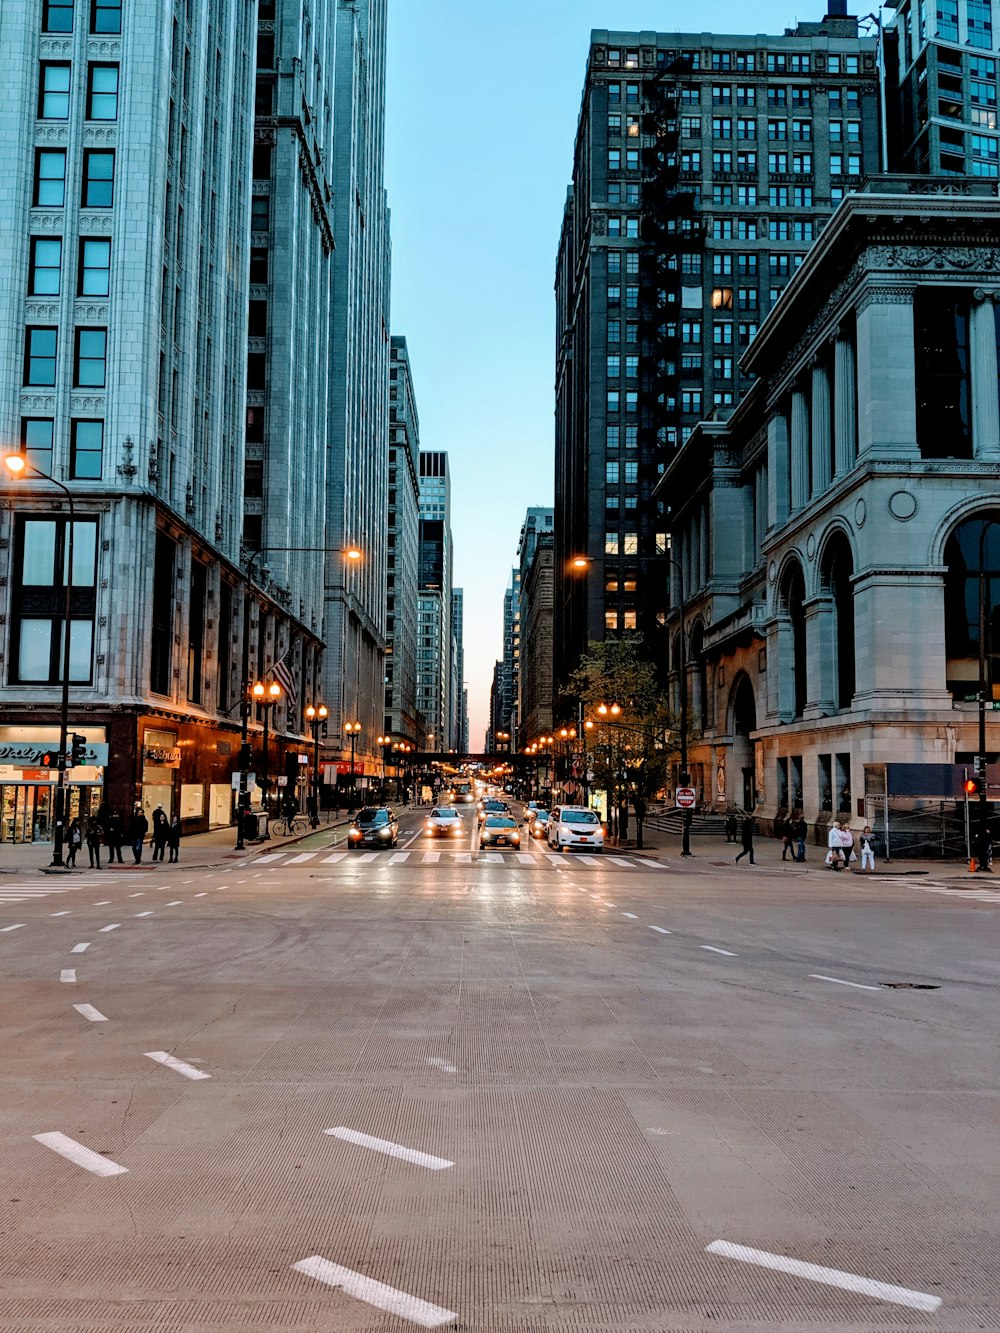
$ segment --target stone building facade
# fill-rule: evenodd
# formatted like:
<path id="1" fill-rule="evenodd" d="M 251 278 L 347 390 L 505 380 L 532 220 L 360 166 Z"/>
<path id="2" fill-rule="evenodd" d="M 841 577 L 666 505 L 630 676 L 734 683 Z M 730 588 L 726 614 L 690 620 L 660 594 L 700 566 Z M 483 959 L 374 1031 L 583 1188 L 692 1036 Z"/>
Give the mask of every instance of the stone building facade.
<path id="1" fill-rule="evenodd" d="M 887 764 L 961 765 L 976 751 L 980 651 L 989 701 L 1000 699 L 1000 632 L 994 608 L 1000 603 L 1000 414 L 997 337 L 1000 284 L 1000 203 L 987 183 L 885 176 L 843 202 L 742 361 L 755 386 L 727 422 L 703 422 L 666 471 L 658 493 L 673 497 L 668 526 L 680 575 L 672 590 L 671 666 L 676 705 L 679 663 L 685 660 L 693 728 L 692 769 L 703 803 L 720 808 L 733 803 L 757 811 L 764 827 L 801 814 L 820 838 L 833 818 L 850 818 L 857 827 L 874 815 Z M 986 607 L 982 644 L 978 608 L 980 592 Z"/>

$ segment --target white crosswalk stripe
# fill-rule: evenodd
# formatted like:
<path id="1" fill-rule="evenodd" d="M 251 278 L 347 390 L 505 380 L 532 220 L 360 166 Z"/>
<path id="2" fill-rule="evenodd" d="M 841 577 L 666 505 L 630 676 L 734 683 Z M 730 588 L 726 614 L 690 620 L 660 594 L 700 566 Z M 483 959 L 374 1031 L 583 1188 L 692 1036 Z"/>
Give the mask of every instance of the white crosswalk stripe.
<path id="1" fill-rule="evenodd" d="M 368 865 L 372 864 L 421 866 L 450 865 L 476 865 L 481 868 L 500 866 L 545 870 L 572 871 L 578 869 L 588 875 L 615 868 L 632 871 L 662 871 L 667 867 L 653 860 L 628 859 L 623 857 L 589 855 L 576 852 L 568 854 L 481 850 L 477 853 L 453 851 L 424 850 L 415 848 L 387 853 L 388 849 L 363 852 L 359 855 L 343 850 L 335 850 L 324 856 L 322 850 L 305 854 L 271 853 L 255 858 L 249 865 L 269 864 L 276 869 L 278 861 L 285 866 L 297 866 L 318 856 L 320 865 Z"/>

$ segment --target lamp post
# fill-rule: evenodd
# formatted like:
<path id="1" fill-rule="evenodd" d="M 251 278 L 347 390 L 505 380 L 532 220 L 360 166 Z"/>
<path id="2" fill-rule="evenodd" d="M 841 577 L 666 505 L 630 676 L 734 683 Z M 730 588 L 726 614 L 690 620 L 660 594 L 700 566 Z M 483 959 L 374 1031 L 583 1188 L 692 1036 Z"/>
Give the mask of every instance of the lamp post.
<path id="1" fill-rule="evenodd" d="M 677 572 L 677 583 L 679 618 L 679 641 L 680 765 L 680 786 L 690 786 L 690 774 L 688 770 L 688 713 L 686 647 L 685 643 L 683 571 L 677 560 L 669 559 L 668 564 Z M 682 857 L 691 857 L 690 840 L 691 814 L 690 809 L 684 809 L 682 819 Z"/>
<path id="2" fill-rule="evenodd" d="M 244 816 L 248 805 L 248 773 L 251 761 L 251 755 L 248 737 L 248 729 L 251 700 L 250 669 L 250 620 L 249 607 L 245 601 L 243 619 L 241 683 L 241 746 L 239 758 L 239 781 L 236 850 L 243 850 L 245 846 Z M 261 548 L 250 555 L 247 565 L 247 578 L 248 590 L 254 576 L 254 567 L 257 561 L 267 554 L 288 553 L 337 554 L 348 561 L 355 562 L 362 558 L 362 552 L 352 545 L 347 547 L 283 546 L 270 546 Z"/>
<path id="3" fill-rule="evenodd" d="M 356 786 L 355 777 L 355 757 L 357 736 L 361 729 L 361 723 L 356 721 L 352 722 L 344 722 L 344 729 L 350 736 L 351 753 L 350 768 L 351 784 L 350 782 L 352 804 L 355 799 L 355 790 Z"/>
<path id="4" fill-rule="evenodd" d="M 324 704 L 315 705 L 311 704 L 306 707 L 305 713 L 312 731 L 314 750 L 313 775 L 312 786 L 313 786 L 311 824 L 314 829 L 319 826 L 319 803 L 320 789 L 319 766 L 319 741 L 321 729 L 326 734 L 328 710 Z"/>
<path id="5" fill-rule="evenodd" d="M 987 649 L 987 638 L 990 621 L 987 607 L 986 538 L 991 529 L 998 526 L 992 519 L 983 519 L 979 543 L 979 661 L 977 778 L 978 786 L 978 847 L 977 870 L 982 873 L 992 873 L 990 863 L 988 813 L 986 733 Z"/>
<path id="6" fill-rule="evenodd" d="M 28 472 L 54 485 L 65 494 L 69 509 L 69 522 L 66 543 L 64 613 L 61 680 L 58 771 L 53 826 L 53 844 L 52 867 L 64 867 L 63 849 L 66 815 L 66 765 L 67 757 L 71 652 L 72 604 L 75 511 L 72 493 L 64 483 L 31 465 L 21 453 L 11 453 L 4 456 L 4 463 L 12 477 L 17 478 Z"/>
<path id="7" fill-rule="evenodd" d="M 275 681 L 266 686 L 259 679 L 254 685 L 251 691 L 254 701 L 263 713 L 263 728 L 262 787 L 262 801 L 266 815 L 270 816 L 269 793 L 269 712 L 281 698 L 283 693 L 281 686 Z M 266 829 L 265 837 L 270 838 L 269 829 Z"/>

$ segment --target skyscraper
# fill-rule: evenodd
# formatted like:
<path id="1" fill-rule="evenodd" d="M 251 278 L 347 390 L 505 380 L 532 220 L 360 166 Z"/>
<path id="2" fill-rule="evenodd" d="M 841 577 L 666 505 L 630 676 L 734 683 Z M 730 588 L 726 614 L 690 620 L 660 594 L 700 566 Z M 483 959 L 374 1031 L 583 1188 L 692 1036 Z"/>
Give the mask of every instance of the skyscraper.
<path id="1" fill-rule="evenodd" d="M 466 692 L 464 686 L 464 589 L 454 588 L 451 595 L 451 635 L 453 664 L 452 673 L 452 731 L 450 748 L 459 751 L 467 750 L 468 742 L 467 733 Z"/>
<path id="2" fill-rule="evenodd" d="M 417 710 L 417 622 L 419 507 L 419 423 L 410 361 L 406 339 L 395 335 L 391 340 L 389 435 L 386 614 L 386 634 L 387 642 L 384 729 L 392 738 L 423 744 L 423 721 Z"/>
<path id="3" fill-rule="evenodd" d="M 519 719 L 519 747 L 523 748 L 553 729 L 553 566 L 554 510 L 544 508 L 531 508 L 527 513 L 519 544 L 520 592 L 520 655 L 518 715 Z"/>
<path id="4" fill-rule="evenodd" d="M 556 688 L 563 684 L 591 640 L 621 631 L 641 630 L 655 659 L 663 661 L 670 560 L 662 500 L 652 500 L 652 488 L 676 449 L 702 417 L 729 413 L 747 387 L 738 370 L 739 359 L 835 205 L 863 175 L 878 168 L 879 103 L 875 42 L 858 36 L 858 20 L 845 15 L 843 0 L 831 0 L 827 16 L 775 36 L 593 32 L 576 147 L 573 185 L 566 206 L 557 266 L 557 371 L 555 609 Z"/>
<path id="5" fill-rule="evenodd" d="M 451 641 L 452 541 L 450 519 L 450 482 L 447 453 L 442 451 L 421 451 L 419 458 L 420 515 L 419 526 L 417 681 L 417 706 L 424 719 L 425 735 L 422 742 L 427 749 L 447 750 L 451 748 Z"/>

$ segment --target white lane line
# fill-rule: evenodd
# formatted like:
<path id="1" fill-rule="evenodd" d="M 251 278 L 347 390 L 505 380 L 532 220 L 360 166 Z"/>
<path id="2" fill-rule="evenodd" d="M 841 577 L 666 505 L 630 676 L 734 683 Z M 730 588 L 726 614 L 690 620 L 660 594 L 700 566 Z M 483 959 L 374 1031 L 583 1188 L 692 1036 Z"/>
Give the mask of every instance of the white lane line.
<path id="1" fill-rule="evenodd" d="M 605 901 L 603 905 L 610 908 L 616 908 L 617 904 L 609 901 Z M 595 897 L 598 895 L 594 895 Z"/>
<path id="2" fill-rule="evenodd" d="M 309 851 L 291 857 L 286 864 L 291 865 L 303 863 L 309 861 L 319 854 L 317 851 Z"/>
<path id="3" fill-rule="evenodd" d="M 647 927 L 656 932 L 661 934 L 668 935 L 672 934 L 672 932 L 662 927 L 654 925 Z"/>
<path id="4" fill-rule="evenodd" d="M 429 1057 L 426 1062 L 430 1065 L 439 1069 L 443 1072 L 454 1074 L 458 1073 L 457 1067 L 445 1060 L 439 1057 Z"/>
<path id="5" fill-rule="evenodd" d="M 139 897 L 140 896 L 144 896 L 144 891 L 138 891 L 127 895 L 131 898 Z"/>
<path id="6" fill-rule="evenodd" d="M 935 1296 L 867 1278 L 862 1276 L 801 1261 L 724 1241 L 718 1240 L 706 1247 L 707 1252 L 792 1275 L 914 1309 L 932 1313 L 938 1310 L 943 1302 Z"/>
<path id="7" fill-rule="evenodd" d="M 292 1268 L 306 1276 L 341 1290 L 358 1300 L 427 1328 L 438 1327 L 457 1318 L 457 1313 L 429 1303 L 346 1268 L 334 1264 L 320 1256 L 316 1255 L 293 1264 Z"/>
<path id="8" fill-rule="evenodd" d="M 112 923 L 100 929 L 99 933 L 108 933 L 116 929 L 120 928 L 120 923 Z"/>
<path id="9" fill-rule="evenodd" d="M 188 1064 L 177 1059 L 164 1051 L 144 1052 L 146 1057 L 159 1063 L 192 1080 L 204 1080 L 212 1077 L 209 1073 L 199 1070 Z"/>
<path id="10" fill-rule="evenodd" d="M 323 1133 L 356 1145 L 435 1171 L 446 1169 L 455 1165 L 452 1161 L 415 1150 L 345 1127 L 324 1129 Z"/>
<path id="11" fill-rule="evenodd" d="M 535 858 L 533 853 L 517 852 L 517 858 L 518 862 L 523 865 L 528 865 L 532 864 Z"/>
<path id="12" fill-rule="evenodd" d="M 60 982 L 73 984 L 76 983 L 76 970 L 72 968 L 61 969 L 60 974 Z"/>
<path id="13" fill-rule="evenodd" d="M 55 912 L 50 914 L 50 916 L 55 917 L 59 917 L 64 916 L 70 914 L 70 909 L 66 909 L 61 911 Z"/>
<path id="14" fill-rule="evenodd" d="M 50 1132 L 33 1135 L 34 1140 L 96 1175 L 107 1177 L 127 1173 L 128 1169 L 87 1148 L 60 1132 Z"/>
<path id="15" fill-rule="evenodd" d="M 152 916 L 155 912 L 152 910 L 146 910 L 136 914 L 136 918 L 144 918 Z"/>
<path id="16" fill-rule="evenodd" d="M 630 869 L 635 868 L 635 863 L 620 857 L 608 857 L 607 859 L 610 863 L 628 868 Z"/>
<path id="17" fill-rule="evenodd" d="M 401 851 L 399 852 L 395 852 L 389 859 L 389 863 L 390 865 L 408 862 L 410 855 L 409 851 Z"/>
<path id="18" fill-rule="evenodd" d="M 404 848 L 408 848 L 422 836 L 423 830 L 418 828 L 407 841 L 403 843 Z"/>
<path id="19" fill-rule="evenodd" d="M 357 864 L 367 864 L 379 860 L 379 854 L 376 852 L 365 852 L 360 857 L 355 859 Z"/>
<path id="20" fill-rule="evenodd" d="M 703 945 L 698 947 L 704 950 L 711 951 L 726 956 L 738 956 L 731 951 L 713 946 Z"/>
<path id="21" fill-rule="evenodd" d="M 166 906 L 171 907 L 177 905 L 182 905 L 183 900 L 174 900 L 167 903 Z"/>
<path id="22" fill-rule="evenodd" d="M 0 933 L 8 933 L 24 928 L 24 923 L 20 923 L 12 925 L 0 929 Z"/>
<path id="23" fill-rule="evenodd" d="M 808 974 L 812 979 L 816 979 L 854 988 L 872 991 L 879 991 L 881 987 L 857 983 L 821 974 Z"/>
<path id="24" fill-rule="evenodd" d="M 79 943 L 72 948 L 71 953 L 77 954 L 85 952 L 89 947 L 89 942 L 82 943 Z"/>
<path id="25" fill-rule="evenodd" d="M 579 892 L 587 894 L 590 892 L 583 886 L 579 886 L 578 884 L 577 888 Z M 592 895 L 596 897 L 598 895 Z"/>
<path id="26" fill-rule="evenodd" d="M 92 905 L 110 905 L 112 900 L 102 900 Z"/>
<path id="27" fill-rule="evenodd" d="M 338 851 L 323 859 L 323 864 L 331 864 L 336 863 L 343 859 L 346 855 L 346 853 L 342 851 Z"/>
<path id="28" fill-rule="evenodd" d="M 202 891 L 194 894 L 193 896 L 196 898 L 207 896 L 207 891 Z"/>
<path id="29" fill-rule="evenodd" d="M 441 857 L 441 853 L 437 851 L 424 852 L 422 859 L 422 864 L 439 864 Z"/>
<path id="30" fill-rule="evenodd" d="M 272 853 L 260 856 L 255 859 L 255 864 L 264 864 L 281 859 L 284 853 Z M 186 883 L 190 883 L 194 881 L 183 881 Z"/>
<path id="31" fill-rule="evenodd" d="M 630 912 L 626 912 L 622 912 L 622 916 L 633 920 L 637 920 L 638 918 L 636 914 Z"/>
<path id="32" fill-rule="evenodd" d="M 544 856 L 550 863 L 560 867 L 564 866 L 564 860 L 561 855 L 552 853 L 543 853 Z"/>
<path id="33" fill-rule="evenodd" d="M 93 1006 L 85 1003 L 86 1004 L 76 1004 L 72 1007 L 84 1017 L 92 1022 L 103 1022 L 108 1021 L 107 1017 Z"/>
<path id="34" fill-rule="evenodd" d="M 585 854 L 577 854 L 575 859 L 580 863 L 592 867 L 598 867 L 602 862 L 596 857 Z"/>

